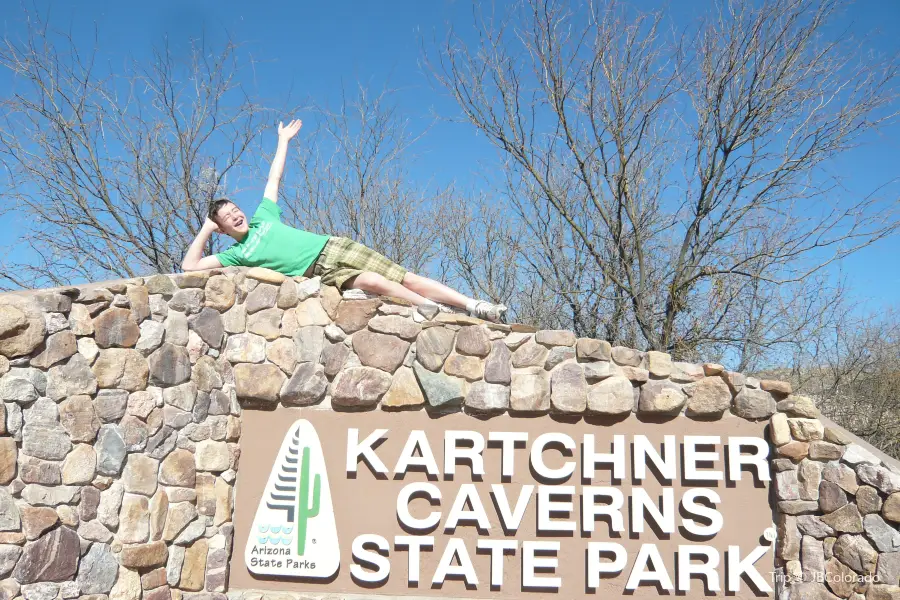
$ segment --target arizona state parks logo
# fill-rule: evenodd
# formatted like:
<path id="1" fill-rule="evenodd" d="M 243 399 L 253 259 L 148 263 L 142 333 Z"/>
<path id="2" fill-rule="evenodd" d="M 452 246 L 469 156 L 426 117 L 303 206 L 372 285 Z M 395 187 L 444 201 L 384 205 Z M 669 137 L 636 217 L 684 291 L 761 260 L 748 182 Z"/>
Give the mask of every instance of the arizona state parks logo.
<path id="1" fill-rule="evenodd" d="M 332 501 L 322 448 L 315 429 L 307 420 L 299 419 L 289 430 L 281 446 L 256 512 L 245 552 L 245 562 L 249 571 L 256 574 L 289 577 L 329 578 L 338 570 L 340 554 Z"/>

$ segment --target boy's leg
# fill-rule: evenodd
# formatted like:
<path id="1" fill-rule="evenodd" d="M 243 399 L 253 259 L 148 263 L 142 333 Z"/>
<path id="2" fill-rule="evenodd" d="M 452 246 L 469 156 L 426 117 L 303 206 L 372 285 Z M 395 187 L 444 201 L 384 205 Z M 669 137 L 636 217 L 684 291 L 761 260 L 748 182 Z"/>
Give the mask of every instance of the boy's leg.
<path id="1" fill-rule="evenodd" d="M 322 283 L 359 289 L 376 294 L 393 296 L 407 300 L 418 306 L 439 303 L 445 304 L 464 309 L 474 316 L 495 322 L 502 321 L 506 306 L 471 299 L 436 281 L 410 273 L 374 250 L 346 238 L 331 238 L 316 265 L 317 272 L 322 275 Z"/>
<path id="2" fill-rule="evenodd" d="M 399 283 L 390 280 L 379 274 L 369 271 L 365 271 L 345 282 L 342 287 L 360 289 L 374 294 L 391 296 L 407 300 L 416 305 L 433 304 L 426 298 Z"/>
<path id="3" fill-rule="evenodd" d="M 469 298 L 462 294 L 437 281 L 407 272 L 402 281 L 403 286 L 430 300 L 464 309 L 470 314 L 479 318 L 495 322 L 503 321 L 507 307 L 501 304 L 496 305 L 485 301 L 479 301 Z"/>
<path id="4" fill-rule="evenodd" d="M 471 304 L 474 300 L 470 298 L 437 281 L 408 272 L 407 272 L 402 281 L 402 285 L 418 295 L 433 301 L 464 309 Z"/>

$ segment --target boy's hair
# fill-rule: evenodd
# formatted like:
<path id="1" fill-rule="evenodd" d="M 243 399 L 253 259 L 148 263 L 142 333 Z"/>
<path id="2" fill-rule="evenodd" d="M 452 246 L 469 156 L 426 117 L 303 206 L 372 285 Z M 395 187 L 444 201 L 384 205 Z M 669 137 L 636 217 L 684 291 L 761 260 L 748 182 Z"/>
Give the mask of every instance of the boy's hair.
<path id="1" fill-rule="evenodd" d="M 209 206 L 208 211 L 208 218 L 214 222 L 218 223 L 217 218 L 217 214 L 219 210 L 227 204 L 232 204 L 233 202 L 229 199 L 224 197 L 220 197 L 212 201 Z"/>

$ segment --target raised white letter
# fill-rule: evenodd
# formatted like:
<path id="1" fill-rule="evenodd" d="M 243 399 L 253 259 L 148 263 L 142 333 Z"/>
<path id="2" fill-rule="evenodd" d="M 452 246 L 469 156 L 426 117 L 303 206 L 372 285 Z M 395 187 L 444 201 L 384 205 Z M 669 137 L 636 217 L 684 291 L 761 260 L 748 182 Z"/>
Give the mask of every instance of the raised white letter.
<path id="1" fill-rule="evenodd" d="M 582 490 L 582 531 L 587 532 L 594 532 L 596 517 L 602 515 L 608 515 L 610 519 L 609 527 L 611 531 L 621 532 L 625 530 L 622 510 L 624 503 L 624 496 L 620 489 L 609 487 L 584 486 Z M 596 501 L 597 497 L 609 497 L 611 501 L 606 505 L 597 506 Z"/>
<path id="2" fill-rule="evenodd" d="M 441 518 L 441 514 L 438 510 L 431 513 L 425 518 L 421 519 L 414 518 L 409 511 L 409 503 L 412 496 L 421 493 L 427 495 L 430 501 L 441 501 L 441 492 L 435 485 L 425 482 L 416 482 L 405 485 L 398 494 L 396 509 L 398 518 L 402 524 L 411 529 L 418 530 L 430 530 L 437 526 Z"/>
<path id="3" fill-rule="evenodd" d="M 467 458 L 471 461 L 472 475 L 485 475 L 483 456 L 482 453 L 485 447 L 485 442 L 482 434 L 472 431 L 449 431 L 445 431 L 445 445 L 444 468 L 445 475 L 454 475 L 458 460 Z M 466 440 L 472 442 L 472 448 L 460 447 L 456 444 L 461 440 Z"/>
<path id="4" fill-rule="evenodd" d="M 675 530 L 675 513 L 674 492 L 672 488 L 662 488 L 663 507 L 661 513 L 655 499 L 651 499 L 648 493 L 642 488 L 632 488 L 632 519 L 631 528 L 634 533 L 644 533 L 645 511 L 650 514 L 663 533 L 673 534 Z"/>
<path id="5" fill-rule="evenodd" d="M 420 552 L 422 547 L 432 548 L 434 543 L 434 538 L 431 536 L 395 536 L 395 547 L 408 547 L 408 583 L 418 583 L 420 576 Z"/>
<path id="6" fill-rule="evenodd" d="M 690 481 L 716 481 L 723 480 L 723 476 L 722 472 L 717 470 L 711 471 L 699 471 L 697 468 L 697 462 L 706 461 L 714 462 L 719 460 L 719 454 L 717 451 L 707 452 L 701 452 L 697 450 L 697 446 L 702 445 L 716 445 L 720 443 L 720 436 L 685 436 L 683 441 L 684 455 L 684 478 Z"/>
<path id="7" fill-rule="evenodd" d="M 405 475 L 407 470 L 410 466 L 421 466 L 425 467 L 427 473 L 436 476 L 440 474 L 431 448 L 426 435 L 424 431 L 420 430 L 411 431 L 404 447 L 401 452 L 394 470 L 394 474 L 400 474 Z M 415 456 L 415 451 L 418 446 L 421 456 Z"/>
<path id="8" fill-rule="evenodd" d="M 348 474 L 357 472 L 357 466 L 361 457 L 364 457 L 374 473 L 387 474 L 387 469 L 384 464 L 375 453 L 372 446 L 378 440 L 386 436 L 388 429 L 377 429 L 364 440 L 360 443 L 358 442 L 359 430 L 355 428 L 349 428 L 347 435 L 347 443 L 346 470 Z"/>
<path id="9" fill-rule="evenodd" d="M 502 522 L 503 526 L 506 531 L 511 533 L 517 531 L 520 525 L 526 509 L 534 489 L 533 485 L 524 485 L 520 488 L 520 492 L 516 504 L 515 509 L 511 511 L 508 498 L 506 494 L 506 486 L 501 484 L 492 484 L 491 487 Z"/>
<path id="10" fill-rule="evenodd" d="M 560 542 L 546 541 L 524 541 L 523 545 L 522 568 L 522 588 L 559 588 L 562 580 L 558 577 L 541 577 L 536 574 L 536 569 L 551 569 L 555 572 L 558 565 L 558 552 L 560 548 Z M 539 552 L 544 553 L 552 553 L 552 557 L 539 557 L 535 555 Z"/>
<path id="11" fill-rule="evenodd" d="M 591 481 L 598 464 L 610 463 L 613 467 L 612 472 L 613 479 L 623 479 L 625 476 L 625 453 L 626 451 L 624 435 L 613 435 L 612 454 L 597 453 L 595 450 L 595 436 L 592 434 L 585 434 L 583 439 L 582 450 L 582 475 L 584 480 Z"/>
<path id="12" fill-rule="evenodd" d="M 599 588 L 600 573 L 615 574 L 620 573 L 626 565 L 627 561 L 627 553 L 624 548 L 620 544 L 608 542 L 589 542 L 587 549 L 587 587 L 594 589 Z M 615 558 L 610 562 L 601 562 L 601 553 L 612 553 Z"/>
<path id="13" fill-rule="evenodd" d="M 543 452 L 545 447 L 552 443 L 559 443 L 569 450 L 575 450 L 575 443 L 570 436 L 563 434 L 551 432 L 540 435 L 535 441 L 531 449 L 531 464 L 535 472 L 540 476 L 553 481 L 565 481 L 571 476 L 575 469 L 575 461 L 566 461 L 561 468 L 553 469 L 546 466 L 543 459 Z"/>
<path id="14" fill-rule="evenodd" d="M 709 546 L 680 545 L 678 553 L 678 590 L 686 592 L 691 590 L 691 575 L 699 575 L 705 578 L 707 590 L 716 592 L 720 591 L 719 579 L 717 570 L 720 560 L 718 550 Z M 705 563 L 691 563 L 691 558 L 695 555 L 705 558 Z"/>
<path id="15" fill-rule="evenodd" d="M 751 465 L 756 468 L 757 476 L 761 481 L 771 481 L 768 461 L 769 445 L 764 439 L 755 437 L 728 437 L 729 465 L 729 480 L 734 481 L 740 481 L 742 473 L 741 465 Z M 750 455 L 741 454 L 741 446 L 750 446 L 755 449 L 755 453 Z"/>
<path id="16" fill-rule="evenodd" d="M 442 585 L 448 575 L 460 575 L 464 577 L 466 584 L 470 585 L 477 586 L 478 582 L 477 576 L 464 542 L 461 538 L 450 538 L 440 560 L 432 581 L 433 584 Z M 459 564 L 458 566 L 452 565 L 455 556 Z"/>
<path id="17" fill-rule="evenodd" d="M 666 480 L 674 480 L 676 475 L 677 453 L 675 435 L 664 435 L 663 456 L 658 453 L 654 444 L 644 435 L 635 435 L 634 440 L 633 459 L 635 478 L 640 481 L 646 478 L 646 462 L 648 457 L 659 471 L 661 476 Z"/>
<path id="18" fill-rule="evenodd" d="M 673 585 L 656 545 L 652 544 L 642 544 L 626 585 L 626 590 L 635 590 L 642 582 L 658 582 L 661 588 L 669 591 L 673 591 Z M 653 562 L 653 571 L 646 571 L 648 562 Z"/>
<path id="19" fill-rule="evenodd" d="M 479 539 L 476 547 L 479 549 L 489 549 L 491 554 L 491 581 L 490 585 L 499 589 L 502 585 L 504 576 L 504 562 L 503 555 L 508 549 L 514 555 L 518 547 L 518 541 L 514 540 L 490 539 Z"/>
<path id="20" fill-rule="evenodd" d="M 350 566 L 351 575 L 361 581 L 371 583 L 378 583 L 386 580 L 390 573 L 390 560 L 378 552 L 366 549 L 365 546 L 369 544 L 375 545 L 379 551 L 389 551 L 389 546 L 387 540 L 380 536 L 372 534 L 364 534 L 355 538 L 352 545 L 352 554 L 356 563 Z M 359 564 L 361 561 L 375 566 L 375 571 L 366 570 Z"/>
<path id="21" fill-rule="evenodd" d="M 502 432 L 490 432 L 488 437 L 489 441 L 497 441 L 501 442 L 501 475 L 505 478 L 510 478 L 514 475 L 515 442 L 527 443 L 528 439 L 528 434 L 523 432 Z"/>
<path id="22" fill-rule="evenodd" d="M 474 483 L 461 485 L 453 504 L 448 514 L 444 529 L 445 532 L 452 533 L 460 522 L 472 522 L 476 523 L 479 529 L 490 530 L 490 524 L 484 507 Z M 473 509 L 470 510 L 466 509 L 466 503 L 467 499 Z"/>
<path id="23" fill-rule="evenodd" d="M 753 565 L 757 561 L 766 553 L 768 547 L 762 546 L 757 546 L 744 560 L 740 560 L 740 550 L 738 546 L 729 546 L 727 554 L 728 570 L 728 592 L 739 592 L 741 587 L 741 576 L 745 573 L 757 590 L 764 593 L 772 592 L 773 590 L 759 573 Z"/>
<path id="24" fill-rule="evenodd" d="M 710 525 L 705 526 L 692 519 L 682 518 L 682 524 L 687 531 L 698 536 L 714 536 L 723 528 L 724 518 L 718 510 L 696 502 L 695 498 L 704 498 L 712 503 L 717 504 L 721 502 L 720 498 L 715 491 L 703 488 L 687 490 L 682 498 L 682 507 L 690 514 L 710 520 Z"/>
<path id="25" fill-rule="evenodd" d="M 576 530 L 575 521 L 565 520 L 551 520 L 551 513 L 565 512 L 570 516 L 573 509 L 572 497 L 575 492 L 574 486 L 549 486 L 539 485 L 538 490 L 537 511 L 537 528 L 538 532 L 553 531 L 563 532 Z M 568 501 L 552 501 L 551 496 L 568 496 Z"/>

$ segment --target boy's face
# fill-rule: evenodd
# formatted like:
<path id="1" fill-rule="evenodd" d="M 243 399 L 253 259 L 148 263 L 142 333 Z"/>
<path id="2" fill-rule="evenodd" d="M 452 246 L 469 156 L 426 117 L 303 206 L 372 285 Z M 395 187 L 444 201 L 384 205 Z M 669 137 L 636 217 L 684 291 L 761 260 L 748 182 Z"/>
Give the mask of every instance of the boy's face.
<path id="1" fill-rule="evenodd" d="M 234 203 L 228 203 L 218 210 L 216 217 L 216 221 L 223 233 L 233 237 L 241 238 L 248 232 L 249 226 L 245 215 Z"/>

